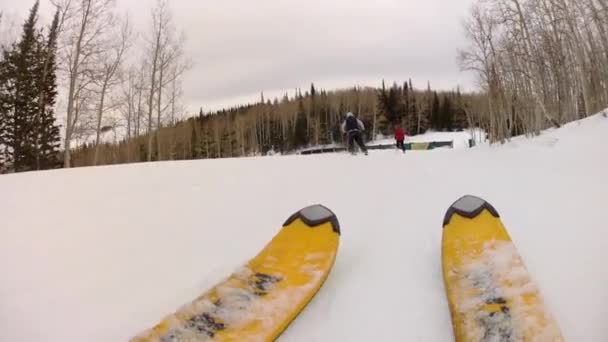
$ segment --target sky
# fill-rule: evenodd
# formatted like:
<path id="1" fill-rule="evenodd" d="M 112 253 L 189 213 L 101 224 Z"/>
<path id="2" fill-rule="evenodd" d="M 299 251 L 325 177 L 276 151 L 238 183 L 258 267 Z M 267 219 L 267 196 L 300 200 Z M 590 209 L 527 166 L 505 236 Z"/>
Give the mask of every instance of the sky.
<path id="1" fill-rule="evenodd" d="M 183 79 L 183 102 L 188 111 L 197 111 L 201 107 L 206 111 L 257 101 L 263 91 L 266 98 L 280 97 L 287 92 L 292 97 L 296 88 L 309 89 L 312 82 L 316 88 L 333 89 L 354 86 L 380 86 L 383 79 L 388 83 L 395 81 L 399 83 L 411 78 L 415 88 L 426 88 L 427 82 L 436 89 L 475 89 L 474 76 L 469 72 L 461 72 L 457 62 L 457 49 L 467 46 L 461 23 L 466 17 L 472 0 L 308 0 L 304 1 L 282 0 L 169 0 L 176 28 L 185 34 L 186 40 L 185 50 L 194 65 Z M 145 31 L 149 26 L 151 8 L 155 2 L 151 0 L 116 0 L 116 8 L 120 13 L 128 12 L 137 30 Z M 0 10 L 20 24 L 35 0 L 0 0 Z M 41 0 L 41 22 L 50 22 L 52 7 L 49 0 Z"/>

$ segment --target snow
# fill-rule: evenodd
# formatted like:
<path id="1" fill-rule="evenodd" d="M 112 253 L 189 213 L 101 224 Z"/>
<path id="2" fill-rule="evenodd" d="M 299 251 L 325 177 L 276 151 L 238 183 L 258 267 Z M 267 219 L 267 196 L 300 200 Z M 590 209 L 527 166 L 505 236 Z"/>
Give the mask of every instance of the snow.
<path id="1" fill-rule="evenodd" d="M 464 296 L 456 297 L 456 304 L 457 310 L 468 311 L 475 309 L 480 313 L 469 318 L 465 324 L 471 328 L 470 334 L 475 341 L 500 341 L 502 336 L 510 336 L 515 341 L 520 341 L 532 333 L 542 336 L 541 341 L 561 341 L 559 328 L 553 324 L 544 322 L 553 322 L 551 315 L 545 315 L 540 311 L 536 301 L 532 301 L 529 296 L 535 296 L 539 290 L 522 263 L 516 247 L 512 242 L 500 241 L 491 241 L 484 246 L 483 252 L 479 260 L 466 262 L 460 282 L 459 288 L 478 288 L 481 296 L 468 299 Z M 497 311 L 490 315 L 481 309 L 489 303 L 495 302 L 509 300 L 509 312 Z M 479 329 L 475 321 L 485 321 L 487 329 Z M 499 284 L 509 286 L 508 290 L 497 285 Z M 495 274 L 502 275 L 496 278 Z M 490 270 L 498 270 L 491 273 Z M 526 319 L 530 322 L 525 324 Z M 523 316 L 517 313 L 524 313 Z"/>
<path id="2" fill-rule="evenodd" d="M 321 203 L 337 213 L 342 233 L 336 264 L 321 291 L 285 332 L 279 341 L 451 341 L 453 336 L 441 270 L 441 239 L 443 215 L 452 202 L 467 193 L 485 198 L 498 210 L 550 312 L 556 318 L 567 341 L 603 341 L 608 334 L 605 318 L 608 314 L 608 271 L 604 264 L 608 257 L 605 210 L 608 199 L 608 119 L 599 115 L 546 132 L 533 139 L 517 138 L 502 146 L 480 145 L 471 149 L 440 149 L 433 151 L 370 151 L 369 156 L 353 156 L 343 153 L 303 156 L 284 156 L 110 166 L 0 176 L 0 272 L 0 341 L 126 341 L 150 327 L 244 265 L 263 248 L 292 213 L 311 204 Z"/>
<path id="3" fill-rule="evenodd" d="M 405 143 L 420 143 L 443 142 L 453 142 L 453 149 L 459 149 L 470 148 L 469 140 L 474 140 L 476 144 L 482 142 L 483 142 L 483 132 L 477 128 L 473 130 L 469 130 L 449 132 L 445 132 L 429 131 L 423 134 L 408 136 L 406 138 Z M 369 141 L 365 143 L 367 146 L 390 145 L 394 145 L 395 141 L 393 137 L 388 137 L 381 135 L 377 135 L 373 141 Z M 299 152 L 321 149 L 331 149 L 345 147 L 340 143 L 333 143 L 317 146 L 313 146 L 303 149 Z"/>
<path id="4" fill-rule="evenodd" d="M 419 143 L 442 142 L 453 142 L 453 149 L 465 149 L 470 148 L 469 141 L 474 140 L 476 144 L 483 141 L 483 134 L 480 130 L 474 129 L 476 130 L 469 130 L 449 132 L 445 132 L 429 131 L 423 134 L 408 136 L 406 138 L 405 143 Z M 395 140 L 392 138 L 382 138 L 369 143 L 369 145 L 379 145 L 394 144 Z"/>

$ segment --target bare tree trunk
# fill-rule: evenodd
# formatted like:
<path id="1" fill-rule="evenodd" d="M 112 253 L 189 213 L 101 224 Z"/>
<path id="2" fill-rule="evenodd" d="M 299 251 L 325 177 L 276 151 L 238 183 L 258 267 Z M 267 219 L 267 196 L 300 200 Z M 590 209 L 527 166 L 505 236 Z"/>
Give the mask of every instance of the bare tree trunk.
<path id="1" fill-rule="evenodd" d="M 606 31 L 606 26 L 608 23 L 606 19 L 602 20 L 600 13 L 595 4 L 593 0 L 589 0 L 588 3 L 590 7 L 591 12 L 594 24 L 599 34 L 603 52 L 604 52 L 604 65 L 608 64 L 608 35 Z M 608 102 L 608 85 L 605 83 L 608 79 L 608 71 L 605 66 L 600 68 L 603 80 L 602 82 L 603 94 L 602 104 L 607 106 Z M 608 10 L 604 13 L 608 14 Z"/>
<path id="2" fill-rule="evenodd" d="M 83 13 L 75 46 L 73 52 L 72 61 L 70 69 L 70 75 L 68 95 L 67 114 L 67 123 L 65 136 L 64 155 L 64 167 L 68 169 L 71 165 L 71 154 L 70 154 L 72 134 L 76 123 L 74 112 L 75 93 L 77 86 L 77 81 L 79 74 L 80 62 L 80 58 L 82 51 L 82 45 L 86 30 L 89 24 L 89 18 L 92 0 L 83 0 Z"/>
<path id="3" fill-rule="evenodd" d="M 246 154 L 245 143 L 244 132 L 245 128 L 241 126 L 244 126 L 244 122 L 242 122 L 239 132 L 240 133 L 241 147 L 241 156 L 245 156 Z"/>
<path id="4" fill-rule="evenodd" d="M 96 132 L 96 138 L 94 156 L 93 161 L 93 165 L 97 165 L 98 160 L 99 148 L 101 132 L 101 127 L 102 119 L 104 108 L 106 92 L 107 90 L 108 81 L 106 78 L 102 87 L 100 103 L 98 107 L 97 119 Z"/>
<path id="5" fill-rule="evenodd" d="M 219 119 L 215 119 L 217 120 L 214 120 L 214 134 L 216 145 L 216 152 L 217 152 L 216 156 L 217 158 L 221 158 L 222 157 L 221 150 L 222 150 L 221 145 L 222 141 L 221 140 L 219 123 Z"/>
<path id="6" fill-rule="evenodd" d="M 154 42 L 152 50 L 152 69 L 150 79 L 151 88 L 148 101 L 148 143 L 147 160 L 149 163 L 152 159 L 153 135 L 152 127 L 153 123 L 154 100 L 157 90 L 157 85 L 161 88 L 161 83 L 157 83 L 156 77 L 159 67 L 159 62 L 162 46 L 163 34 L 166 22 L 166 3 L 162 1 L 159 1 L 155 10 L 152 16 L 154 29 L 153 32 Z"/>
<path id="7" fill-rule="evenodd" d="M 206 158 L 209 158 L 210 156 L 209 136 L 208 132 L 208 128 L 207 126 L 204 130 L 205 138 L 205 142 Z"/>
<path id="8" fill-rule="evenodd" d="M 172 82 L 172 88 L 170 104 L 171 106 L 171 124 L 175 124 L 176 120 L 175 115 L 176 117 L 176 109 L 177 89 L 177 77 L 175 74 L 175 69 L 173 69 Z"/>
<path id="9" fill-rule="evenodd" d="M 133 76 L 129 74 L 129 81 L 127 98 L 127 141 L 131 140 L 132 134 L 133 106 L 134 108 L 133 102 L 134 98 L 133 89 Z"/>
<path id="10" fill-rule="evenodd" d="M 162 97 L 164 69 L 162 66 L 162 56 L 161 59 L 161 66 L 159 69 L 159 85 L 158 89 L 157 108 L 157 128 L 156 132 L 157 148 L 157 160 L 160 161 L 161 159 L 161 141 L 160 132 L 162 125 L 161 119 L 162 109 L 161 110 L 162 104 Z"/>
<path id="11" fill-rule="evenodd" d="M 372 141 L 376 141 L 375 140 L 377 132 L 377 107 L 378 106 L 374 105 L 373 114 L 373 118 L 372 137 Z"/>
<path id="12" fill-rule="evenodd" d="M 135 123 L 135 136 L 138 137 L 140 136 L 141 121 L 142 115 L 142 104 L 143 84 L 143 77 L 141 83 L 139 83 L 139 86 L 137 90 L 138 94 L 137 117 Z"/>
<path id="13" fill-rule="evenodd" d="M 586 67 L 585 48 L 582 44 L 583 40 L 582 35 L 574 18 L 575 14 L 573 9 L 572 9 L 565 0 L 559 0 L 564 9 L 567 22 L 572 37 L 570 40 L 573 45 L 576 69 L 576 73 L 583 98 L 583 110 L 585 116 L 589 114 L 589 92 L 585 74 Z"/>
<path id="14" fill-rule="evenodd" d="M 519 21 L 522 31 L 524 43 L 524 52 L 526 61 L 524 61 L 523 65 L 531 85 L 532 94 L 544 117 L 556 127 L 560 126 L 558 122 L 547 112 L 545 105 L 540 95 L 541 91 L 534 75 L 534 71 L 531 65 L 532 55 L 532 45 L 530 32 L 520 4 L 519 0 L 509 0 L 515 5 Z"/>
<path id="15" fill-rule="evenodd" d="M 115 55 L 109 56 L 101 56 L 104 58 L 102 74 L 102 83 L 100 96 L 100 100 L 97 113 L 96 139 L 93 165 L 97 165 L 102 124 L 102 120 L 105 108 L 105 101 L 107 92 L 116 84 L 114 79 L 123 61 L 123 56 L 128 47 L 130 36 L 128 19 L 122 26 L 119 37 L 110 37 L 111 41 L 116 42 L 116 45 L 109 50 Z"/>
<path id="16" fill-rule="evenodd" d="M 147 160 L 149 163 L 152 159 L 152 146 L 153 138 L 152 125 L 153 121 L 152 119 L 152 115 L 154 108 L 154 98 L 156 90 L 155 89 L 156 82 L 155 77 L 156 79 L 157 66 L 156 64 L 158 55 L 155 54 L 152 72 L 151 81 L 151 89 L 148 102 L 149 109 L 148 118 L 148 147 Z"/>

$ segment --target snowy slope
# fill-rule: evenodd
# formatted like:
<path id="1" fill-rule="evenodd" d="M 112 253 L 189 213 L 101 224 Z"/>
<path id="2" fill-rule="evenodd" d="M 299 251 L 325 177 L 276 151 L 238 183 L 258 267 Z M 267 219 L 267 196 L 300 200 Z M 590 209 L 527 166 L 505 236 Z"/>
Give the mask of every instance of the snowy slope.
<path id="1" fill-rule="evenodd" d="M 423 134 L 406 137 L 405 143 L 419 143 L 442 142 L 453 142 L 453 149 L 465 149 L 469 148 L 469 140 L 474 139 L 478 143 L 483 141 L 483 133 L 477 129 L 473 131 L 440 132 L 430 131 Z M 394 144 L 395 142 L 394 138 L 382 138 L 370 143 L 370 145 L 377 145 Z"/>
<path id="2" fill-rule="evenodd" d="M 608 308 L 608 271 L 604 264 L 608 257 L 605 209 L 608 202 L 608 119 L 597 116 L 546 133 L 532 140 L 516 139 L 505 146 L 419 152 L 371 151 L 368 157 L 337 154 L 161 163 L 66 170 L 0 176 L 0 273 L 0 341 L 101 341 L 125 341 L 189 301 L 242 265 L 270 240 L 290 214 L 307 205 L 320 202 L 336 211 L 342 227 L 342 239 L 336 265 L 322 290 L 285 333 L 280 341 L 453 341 L 451 325 L 441 275 L 440 250 L 442 217 L 449 204 L 466 192 L 487 198 L 500 213 L 527 265 L 569 341 L 606 341 Z"/>
<path id="3" fill-rule="evenodd" d="M 477 143 L 483 142 L 483 132 L 477 129 L 471 130 L 452 132 L 443 132 L 429 131 L 425 133 L 413 136 L 407 136 L 405 142 L 406 143 L 420 143 L 443 142 L 453 142 L 453 148 L 458 149 L 465 149 L 469 148 L 469 140 L 473 139 Z M 389 145 L 394 145 L 396 140 L 392 137 L 388 137 L 378 134 L 375 140 L 366 142 L 366 146 Z M 328 144 L 305 148 L 298 152 L 310 150 L 317 150 L 322 148 L 326 149 L 339 148 L 344 147 L 344 144 L 338 143 L 334 143 Z"/>

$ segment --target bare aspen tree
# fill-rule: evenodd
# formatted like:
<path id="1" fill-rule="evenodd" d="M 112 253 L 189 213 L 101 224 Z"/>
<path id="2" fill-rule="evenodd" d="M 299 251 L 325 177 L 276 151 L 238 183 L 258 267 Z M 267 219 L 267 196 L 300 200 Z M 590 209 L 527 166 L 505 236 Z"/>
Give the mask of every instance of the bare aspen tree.
<path id="1" fill-rule="evenodd" d="M 478 0 L 465 25 L 469 47 L 459 54 L 462 69 L 472 70 L 478 75 L 483 90 L 487 92 L 489 107 L 485 120 L 492 141 L 500 141 L 519 131 L 535 134 L 549 125 L 558 126 L 562 123 L 575 120 L 600 110 L 608 105 L 608 71 L 605 66 L 608 62 L 608 0 L 510 0 L 506 1 L 490 0 Z M 492 23 L 494 34 L 487 34 Z"/>
<path id="2" fill-rule="evenodd" d="M 141 124 L 144 112 L 144 103 L 145 99 L 144 95 L 146 75 L 145 70 L 140 67 L 139 68 L 136 64 L 135 68 L 139 71 L 137 75 L 137 80 L 135 86 L 135 90 L 137 94 L 137 99 L 136 116 L 134 124 L 135 124 L 134 133 L 136 137 L 140 136 L 141 132 Z M 141 64 L 145 65 L 146 63 Z"/>
<path id="3" fill-rule="evenodd" d="M 126 78 L 122 85 L 122 104 L 121 111 L 126 122 L 126 139 L 129 140 L 134 135 L 133 132 L 135 126 L 136 108 L 136 83 L 137 79 L 136 72 L 132 67 L 127 72 Z"/>
<path id="4" fill-rule="evenodd" d="M 130 27 L 128 18 L 121 24 L 112 20 L 115 18 L 110 18 L 110 25 L 119 25 L 120 31 L 116 33 L 110 33 L 108 37 L 108 46 L 103 53 L 98 56 L 100 69 L 95 81 L 98 85 L 99 89 L 99 102 L 97 110 L 95 151 L 93 161 L 93 165 L 97 165 L 99 151 L 99 147 L 101 135 L 102 121 L 106 103 L 106 97 L 113 87 L 120 83 L 119 74 L 122 63 L 124 59 L 124 55 L 130 44 Z"/>
<path id="5" fill-rule="evenodd" d="M 150 90 L 148 96 L 148 130 L 147 128 L 148 139 L 147 161 L 152 161 L 152 152 L 153 136 L 152 132 L 154 105 L 154 101 L 157 90 L 157 74 L 159 70 L 160 58 L 163 46 L 166 44 L 166 39 L 164 36 L 165 29 L 169 24 L 169 16 L 167 4 L 164 0 L 158 0 L 156 6 L 152 11 L 152 28 L 149 53 L 150 53 Z"/>
<path id="6" fill-rule="evenodd" d="M 180 78 L 179 69 L 179 65 L 175 64 L 171 69 L 171 73 L 170 78 L 171 79 L 169 103 L 170 107 L 170 120 L 171 124 L 175 124 L 177 119 L 181 119 L 181 115 L 183 111 L 179 102 L 179 100 L 183 94 L 182 84 Z"/>
<path id="7" fill-rule="evenodd" d="M 496 97 L 497 89 L 496 90 L 497 83 L 492 78 L 496 76 L 493 72 L 493 67 L 496 63 L 496 57 L 492 42 L 495 38 L 494 33 L 495 22 L 481 6 L 476 5 L 471 8 L 471 18 L 464 23 L 465 34 L 471 45 L 468 49 L 459 51 L 459 62 L 463 70 L 475 71 L 480 79 L 478 81 L 481 88 L 488 93 L 488 108 L 490 117 L 494 118 L 496 115 L 493 102 Z"/>
<path id="8" fill-rule="evenodd" d="M 184 37 L 177 35 L 171 14 L 166 0 L 158 0 L 152 12 L 152 29 L 148 38 L 148 50 L 150 90 L 148 94 L 148 148 L 147 155 L 148 161 L 152 161 L 152 148 L 153 138 L 156 137 L 157 142 L 156 151 L 158 160 L 162 158 L 161 137 L 158 132 L 162 126 L 163 115 L 168 108 L 174 113 L 176 101 L 179 94 L 177 87 L 181 76 L 189 67 L 188 63 L 183 62 L 183 51 Z M 170 99 L 168 104 L 164 105 L 164 90 L 169 86 Z M 154 113 L 155 114 L 157 133 L 152 134 Z M 175 93 L 170 87 L 175 84 Z"/>
<path id="9" fill-rule="evenodd" d="M 570 34 L 569 40 L 574 48 L 569 51 L 573 53 L 575 70 L 575 73 L 583 99 L 583 108 L 581 109 L 586 115 L 589 113 L 588 106 L 589 102 L 588 85 L 585 80 L 586 76 L 586 63 L 584 41 L 577 22 L 575 9 L 570 5 L 569 1 L 563 0 L 550 0 L 556 2 L 553 7 L 558 8 L 567 25 L 569 36 Z"/>
<path id="10" fill-rule="evenodd" d="M 162 127 L 162 123 L 161 119 L 163 111 L 161 108 L 162 106 L 162 100 L 164 75 L 166 70 L 167 63 L 164 56 L 164 51 L 160 50 L 160 56 L 159 71 L 158 69 L 159 76 L 157 90 L 157 97 L 156 104 L 157 108 L 156 112 L 157 116 L 157 121 L 156 139 L 157 145 L 156 150 L 157 156 L 157 160 L 161 160 L 162 151 L 161 146 L 161 140 L 160 131 Z"/>
<path id="11" fill-rule="evenodd" d="M 534 67 L 533 54 L 533 45 L 528 23 L 522 9 L 520 0 L 510 0 L 511 5 L 515 8 L 506 8 L 507 13 L 509 10 L 515 12 L 515 19 L 519 27 L 520 32 L 520 38 L 522 38 L 523 42 L 521 49 L 523 56 L 521 63 L 524 72 L 529 82 L 529 88 L 543 116 L 555 126 L 559 126 L 555 119 L 547 112 L 545 104 L 541 96 L 542 92 L 536 74 L 537 72 Z"/>
<path id="12" fill-rule="evenodd" d="M 57 5 L 65 15 L 62 50 L 67 72 L 68 84 L 67 97 L 67 112 L 64 150 L 64 167 L 69 168 L 71 164 L 70 159 L 71 142 L 79 116 L 76 110 L 77 105 L 82 102 L 77 96 L 82 88 L 82 83 L 94 76 L 94 65 L 96 57 L 101 53 L 99 46 L 100 39 L 109 28 L 107 25 L 108 19 L 114 4 L 114 0 L 64 0 Z"/>
<path id="13" fill-rule="evenodd" d="M 177 74 L 178 65 L 174 64 L 170 70 L 169 79 L 171 81 L 169 85 L 169 97 L 167 106 L 169 107 L 169 125 L 174 126 L 176 123 L 176 116 L 181 116 L 182 109 L 179 103 L 179 99 L 182 94 L 181 82 Z M 172 147 L 172 152 L 175 147 L 177 138 L 174 133 L 171 137 Z"/>
<path id="14" fill-rule="evenodd" d="M 608 32 L 607 34 L 608 26 L 608 5 L 605 1 L 602 7 L 602 1 L 596 2 L 596 0 L 589 0 L 584 3 L 588 6 L 595 30 L 596 29 L 600 39 L 601 45 L 601 50 L 595 51 L 598 55 L 599 65 L 604 65 L 604 67 L 600 67 L 599 69 L 602 75 L 600 82 L 600 85 L 603 91 L 603 97 L 601 101 L 603 103 L 608 103 L 608 70 L 605 66 L 608 62 Z"/>
<path id="15" fill-rule="evenodd" d="M 183 46 L 184 40 L 183 35 L 180 39 L 175 36 L 175 29 L 169 21 L 164 30 L 163 34 L 165 38 L 165 44 L 161 45 L 159 60 L 160 61 L 158 69 L 159 75 L 157 91 L 157 129 L 161 129 L 162 125 L 162 117 L 166 110 L 170 108 L 171 114 L 170 121 L 173 121 L 175 114 L 175 103 L 178 94 L 177 89 L 178 80 L 189 67 L 187 63 L 181 63 L 183 56 Z M 168 87 L 169 98 L 168 103 L 163 107 L 163 91 Z M 160 152 L 161 140 L 157 130 L 157 141 L 158 160 L 162 159 L 161 158 Z"/>
<path id="16" fill-rule="evenodd" d="M 96 96 L 95 92 L 92 89 L 91 83 L 92 83 L 91 79 L 81 79 L 79 82 L 79 87 L 75 93 L 75 100 L 73 115 L 74 125 L 71 132 L 72 138 L 76 143 L 76 145 L 87 143 L 95 131 L 95 110 L 92 105 Z"/>

